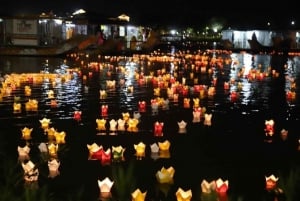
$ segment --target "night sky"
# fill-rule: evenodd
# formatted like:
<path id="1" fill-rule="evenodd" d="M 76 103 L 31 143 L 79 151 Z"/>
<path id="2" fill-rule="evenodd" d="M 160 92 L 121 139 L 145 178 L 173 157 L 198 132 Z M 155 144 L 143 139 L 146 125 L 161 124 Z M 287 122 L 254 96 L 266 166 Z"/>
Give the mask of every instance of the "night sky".
<path id="1" fill-rule="evenodd" d="M 132 22 L 139 24 L 164 25 L 184 25 L 201 26 L 215 20 L 221 20 L 225 25 L 233 28 L 238 27 L 242 28 L 249 27 L 260 28 L 265 27 L 269 21 L 273 27 L 287 28 L 293 19 L 296 23 L 293 27 L 297 26 L 297 20 L 299 21 L 298 26 L 300 29 L 300 14 L 295 3 L 287 3 L 289 1 L 268 3 L 263 1 L 254 0 L 250 1 L 243 1 L 228 3 L 231 1 L 223 2 L 214 1 L 182 0 L 94 0 L 1 0 L 0 15 L 29 14 L 37 14 L 50 11 L 59 16 L 67 12 L 72 12 L 80 8 L 87 10 L 88 12 L 110 17 L 115 17 L 123 13 L 130 16 Z"/>

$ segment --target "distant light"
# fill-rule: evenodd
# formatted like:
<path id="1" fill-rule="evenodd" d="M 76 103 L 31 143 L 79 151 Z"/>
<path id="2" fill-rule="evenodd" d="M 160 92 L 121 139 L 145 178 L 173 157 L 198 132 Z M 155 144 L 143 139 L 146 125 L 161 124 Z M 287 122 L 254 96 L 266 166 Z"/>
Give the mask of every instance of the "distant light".
<path id="1" fill-rule="evenodd" d="M 176 34 L 176 30 L 172 30 L 169 32 L 173 35 L 175 35 Z"/>
<path id="2" fill-rule="evenodd" d="M 61 25 L 62 24 L 62 20 L 58 19 L 56 19 L 54 20 L 57 25 Z"/>
<path id="3" fill-rule="evenodd" d="M 86 11 L 82 9 L 80 9 L 76 11 L 71 14 L 74 15 L 82 14 L 86 13 Z"/>
<path id="4" fill-rule="evenodd" d="M 295 25 L 295 21 L 291 21 L 291 25 Z"/>

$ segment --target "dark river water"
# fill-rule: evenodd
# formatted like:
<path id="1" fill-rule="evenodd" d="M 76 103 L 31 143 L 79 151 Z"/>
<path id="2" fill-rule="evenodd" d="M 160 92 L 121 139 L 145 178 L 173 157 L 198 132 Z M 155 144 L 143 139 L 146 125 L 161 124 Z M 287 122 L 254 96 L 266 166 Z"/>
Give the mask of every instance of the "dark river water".
<path id="1" fill-rule="evenodd" d="M 146 193 L 146 200 L 177 200 L 176 193 L 180 188 L 186 191 L 191 190 L 192 194 L 191 200 L 224 200 L 253 201 L 278 199 L 299 201 L 300 177 L 298 144 L 299 134 L 299 76 L 300 66 L 299 57 L 294 55 L 234 53 L 222 51 L 176 52 L 154 52 L 148 55 L 116 56 L 69 55 L 60 58 L 28 57 L 0 57 L 0 68 L 2 81 L 0 106 L 1 152 L 1 178 L 3 185 L 2 191 L 12 200 L 26 197 L 25 189 L 30 189 L 31 200 L 131 200 L 131 193 L 138 189 Z M 203 180 L 210 182 L 218 180 L 228 181 L 228 191 L 223 195 L 204 193 L 200 186 Z M 65 134 L 65 142 L 51 141 L 42 127 L 40 121 L 45 118 L 51 120 L 50 127 Z M 22 164 L 32 161 L 39 173 L 37 182 L 24 183 Z M 174 167 L 173 182 L 164 184 L 158 182 L 155 174 L 163 168 Z M 105 198 L 100 192 L 97 181 L 107 177 L 114 182 L 109 197 Z M 109 157 L 91 159 L 88 147 L 94 143 L 102 147 Z M 43 143 L 58 145 L 57 155 L 53 156 L 43 154 L 38 147 Z M 54 159 L 60 162 L 59 174 L 49 177 L 48 162 Z M 109 151 L 121 145 L 125 150 L 123 160 L 115 161 Z M 266 178 L 272 175 L 279 178 L 275 189 L 266 191 Z M 26 145 L 31 148 L 26 160 L 20 160 L 17 149 Z M 155 153 L 151 148 L 169 141 L 169 150 Z M 135 145 L 145 144 L 145 153 L 140 157 L 136 154 Z M 22 138 L 22 129 L 32 128 L 30 140 Z M 28 109 L 25 104 L 34 99 L 38 102 L 38 109 Z M 125 122 L 125 131 L 118 127 L 114 130 L 112 120 Z M 104 129 L 97 129 L 96 120 L 105 120 Z M 269 120 L 275 122 L 273 128 L 267 130 L 266 124 Z M 21 109 L 17 112 L 13 108 L 14 103 L 21 103 Z M 136 126 L 130 127 L 130 121 L 125 121 L 126 113 Z M 74 117 L 74 112 L 81 112 L 80 120 Z M 284 129 L 289 132 L 286 138 L 282 135 Z M 25 93 L 26 86 L 32 90 L 30 94 Z M 180 123 L 186 123 L 184 128 L 179 128 Z"/>

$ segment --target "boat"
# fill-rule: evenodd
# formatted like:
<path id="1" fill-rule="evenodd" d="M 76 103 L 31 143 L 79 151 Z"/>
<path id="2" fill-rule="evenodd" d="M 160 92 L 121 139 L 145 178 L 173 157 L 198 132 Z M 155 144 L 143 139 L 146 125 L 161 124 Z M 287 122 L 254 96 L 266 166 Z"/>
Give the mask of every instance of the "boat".
<path id="1" fill-rule="evenodd" d="M 81 36 L 75 36 L 59 44 L 52 46 L 27 46 L 11 45 L 0 47 L 0 55 L 7 56 L 17 56 L 15 55 L 22 56 L 56 56 L 63 55 L 70 52 L 79 50 L 84 49 L 91 45 L 94 41 L 93 40 L 90 36 L 85 36 L 79 35 Z"/>

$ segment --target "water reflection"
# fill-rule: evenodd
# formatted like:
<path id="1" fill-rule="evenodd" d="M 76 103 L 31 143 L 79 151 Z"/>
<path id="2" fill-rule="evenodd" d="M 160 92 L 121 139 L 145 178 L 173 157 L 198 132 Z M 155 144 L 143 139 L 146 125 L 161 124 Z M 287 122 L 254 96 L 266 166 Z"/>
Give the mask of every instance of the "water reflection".
<path id="1" fill-rule="evenodd" d="M 221 178 L 230 181 L 229 192 L 238 199 L 246 199 L 253 196 L 253 191 L 258 192 L 259 196 L 265 195 L 264 176 L 270 173 L 278 174 L 281 167 L 290 165 L 289 156 L 295 157 L 298 135 L 297 125 L 299 118 L 299 105 L 297 99 L 286 99 L 287 90 L 297 93 L 299 57 L 284 57 L 280 55 L 253 55 L 246 53 L 208 52 L 183 52 L 162 53 L 158 52 L 147 55 L 135 55 L 131 57 L 98 56 L 94 58 L 83 55 L 78 55 L 65 58 L 34 58 L 19 58 L 23 65 L 11 58 L 2 58 L 5 65 L 9 60 L 9 68 L 4 65 L 1 69 L 4 80 L 8 78 L 4 74 L 19 73 L 29 73 L 23 75 L 21 85 L 11 90 L 16 77 L 9 84 L 9 89 L 1 93 L 3 99 L 0 103 L 2 128 L 9 128 L 9 135 L 5 136 L 10 143 L 8 150 L 14 151 L 24 140 L 18 138 L 18 131 L 25 126 L 33 127 L 33 136 L 27 142 L 34 148 L 42 142 L 47 143 L 44 130 L 37 121 L 46 117 L 51 120 L 53 128 L 66 133 L 65 145 L 60 146 L 57 156 L 60 160 L 60 174 L 53 180 L 41 177 L 42 183 L 48 183 L 54 192 L 59 192 L 55 185 L 65 185 L 68 192 L 78 188 L 77 179 L 81 179 L 88 190 L 86 197 L 93 198 L 99 196 L 97 181 L 108 177 L 127 184 L 124 188 L 118 186 L 111 196 L 128 196 L 138 187 L 146 191 L 151 200 L 175 200 L 177 189 L 192 189 L 193 200 L 208 199 L 217 199 L 216 195 L 208 196 L 201 194 L 200 182 L 204 179 L 211 181 Z M 155 174 L 161 167 L 175 167 L 174 183 L 167 185 L 156 184 Z M 32 98 L 38 99 L 38 110 L 13 113 L 13 104 L 16 96 L 20 97 L 19 101 L 22 105 Z M 265 134 L 265 120 L 275 120 L 275 136 L 270 144 Z M 122 153 L 122 160 L 111 161 L 108 155 L 113 147 L 127 147 Z M 167 142 L 171 144 L 169 152 L 151 151 L 152 145 Z M 95 142 L 102 146 L 94 154 L 96 160 L 88 160 L 90 152 L 85 147 Z M 289 131 L 288 143 L 281 141 L 278 137 L 283 128 Z M 23 88 L 28 84 L 31 88 L 31 96 L 25 96 Z M 134 145 L 144 144 L 141 153 L 134 149 Z M 74 111 L 81 111 L 80 119 L 74 118 Z M 104 122 L 99 130 L 96 119 Z M 55 107 L 50 103 L 56 101 Z"/>

